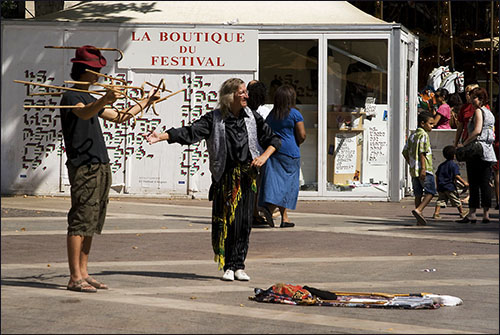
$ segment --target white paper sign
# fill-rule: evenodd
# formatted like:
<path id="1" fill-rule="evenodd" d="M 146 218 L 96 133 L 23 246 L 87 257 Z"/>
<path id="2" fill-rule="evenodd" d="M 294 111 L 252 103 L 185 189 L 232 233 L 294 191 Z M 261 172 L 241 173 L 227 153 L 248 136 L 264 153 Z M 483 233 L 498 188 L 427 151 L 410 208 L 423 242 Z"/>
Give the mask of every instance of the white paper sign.
<path id="1" fill-rule="evenodd" d="M 357 138 L 356 134 L 344 134 L 340 133 L 336 134 L 335 141 L 335 174 L 348 174 L 355 173 L 357 157 L 356 146 L 357 146 L 356 139 Z"/>
<path id="2" fill-rule="evenodd" d="M 124 55 L 123 59 L 116 64 L 120 68 L 136 68 L 143 69 L 182 70 L 257 71 L 258 45 L 258 32 L 254 30 L 210 29 L 166 28 L 120 28 L 118 34 L 118 44 Z"/>
<path id="3" fill-rule="evenodd" d="M 379 129 L 375 127 L 370 126 L 368 134 L 368 163 L 372 165 L 387 165 L 387 133 L 385 129 Z"/>

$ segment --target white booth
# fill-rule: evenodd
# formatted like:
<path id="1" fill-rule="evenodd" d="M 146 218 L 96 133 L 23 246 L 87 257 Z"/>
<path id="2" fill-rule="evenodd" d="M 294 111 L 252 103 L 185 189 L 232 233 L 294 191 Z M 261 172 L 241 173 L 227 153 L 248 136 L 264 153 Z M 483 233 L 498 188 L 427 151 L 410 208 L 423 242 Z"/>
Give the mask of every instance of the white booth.
<path id="1" fill-rule="evenodd" d="M 218 90 L 222 82 L 231 77 L 239 77 L 246 82 L 257 78 L 265 83 L 269 92 L 268 104 L 272 105 L 272 94 L 280 84 L 291 84 L 297 90 L 297 106 L 304 117 L 308 137 L 301 147 L 301 184 L 300 199 L 338 199 L 399 201 L 404 195 L 406 183 L 406 166 L 401 153 L 406 137 L 416 126 L 417 100 L 418 38 L 399 24 L 381 21 L 342 1 L 310 2 L 273 2 L 263 1 L 225 2 L 211 1 L 119 2 L 91 1 L 38 19 L 2 21 L 2 105 L 1 194 L 70 195 L 58 109 L 23 108 L 23 105 L 58 105 L 61 96 L 37 95 L 54 89 L 14 83 L 15 79 L 60 86 L 68 79 L 74 50 L 45 48 L 45 46 L 80 46 L 88 44 L 104 48 L 115 48 L 123 51 L 123 59 L 118 52 L 102 51 L 108 62 L 101 72 L 139 87 L 143 82 L 158 83 L 162 78 L 170 91 L 186 90 L 156 106 L 157 116 L 150 110 L 138 119 L 135 126 L 102 122 L 113 172 L 112 195 L 157 196 L 187 196 L 206 197 L 211 181 L 208 169 L 208 152 L 204 141 L 190 146 L 161 144 L 149 146 L 142 135 L 152 129 L 164 129 L 186 125 L 217 106 Z M 117 105 L 123 107 L 132 101 L 120 100 Z"/>

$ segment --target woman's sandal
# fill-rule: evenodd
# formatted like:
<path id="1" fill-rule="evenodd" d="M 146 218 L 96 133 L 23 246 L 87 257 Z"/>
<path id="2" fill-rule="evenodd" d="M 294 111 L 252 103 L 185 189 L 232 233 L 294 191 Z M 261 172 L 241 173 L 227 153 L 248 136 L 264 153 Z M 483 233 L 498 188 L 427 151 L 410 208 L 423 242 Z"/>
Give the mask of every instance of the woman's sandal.
<path id="1" fill-rule="evenodd" d="M 67 286 L 67 290 L 78 292 L 89 293 L 94 293 L 98 290 L 83 279 L 81 279 L 75 282 L 70 281 Z"/>
<path id="2" fill-rule="evenodd" d="M 476 223 L 476 219 L 469 219 L 466 215 L 465 217 L 459 220 L 457 220 L 454 222 L 461 223 L 469 223 L 474 224 Z"/>
<path id="3" fill-rule="evenodd" d="M 89 276 L 90 277 L 85 278 L 84 280 L 89 284 L 95 288 L 98 289 L 108 289 L 108 287 L 107 285 L 100 282 L 99 282 L 93 278 Z"/>
<path id="4" fill-rule="evenodd" d="M 259 216 L 254 216 L 253 218 L 252 227 L 268 227 L 268 225 L 267 221 L 263 218 Z"/>
<path id="5" fill-rule="evenodd" d="M 274 222 L 274 220 L 271 212 L 265 205 L 263 206 L 258 208 L 259 212 L 260 211 L 264 214 L 266 222 L 267 222 L 270 227 L 275 227 Z"/>

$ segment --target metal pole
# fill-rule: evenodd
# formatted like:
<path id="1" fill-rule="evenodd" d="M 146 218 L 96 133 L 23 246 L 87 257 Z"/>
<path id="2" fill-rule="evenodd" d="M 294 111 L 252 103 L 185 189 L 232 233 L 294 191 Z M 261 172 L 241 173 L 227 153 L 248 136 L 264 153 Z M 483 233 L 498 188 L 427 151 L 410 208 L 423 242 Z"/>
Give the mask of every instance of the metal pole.
<path id="1" fill-rule="evenodd" d="M 441 26 L 442 22 L 441 17 L 441 5 L 439 1 L 437 1 L 438 11 L 438 22 L 437 26 L 438 32 L 438 36 L 437 55 L 437 66 L 440 66 L 440 53 L 441 35 L 441 31 L 442 27 Z"/>
<path id="2" fill-rule="evenodd" d="M 454 53 L 453 34 L 452 20 L 451 7 L 451 1 L 448 1 L 448 11 L 449 21 L 450 39 L 450 43 L 451 43 L 450 47 L 451 51 L 451 61 L 452 69 L 450 70 L 454 71 L 455 69 L 454 64 Z"/>
<path id="3" fill-rule="evenodd" d="M 492 106 L 493 100 L 493 67 L 494 45 L 494 1 L 491 1 L 491 11 L 490 15 L 491 19 L 490 30 L 490 67 L 489 84 L 489 88 L 490 106 L 493 111 L 493 104 Z"/>

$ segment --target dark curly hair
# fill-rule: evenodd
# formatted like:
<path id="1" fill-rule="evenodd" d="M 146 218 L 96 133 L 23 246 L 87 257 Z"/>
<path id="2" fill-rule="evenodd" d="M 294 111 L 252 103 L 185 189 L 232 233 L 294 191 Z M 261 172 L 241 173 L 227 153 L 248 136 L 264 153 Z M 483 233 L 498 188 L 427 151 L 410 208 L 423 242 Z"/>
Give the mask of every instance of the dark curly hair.
<path id="1" fill-rule="evenodd" d="M 438 88 L 435 93 L 436 98 L 437 97 L 441 97 L 446 101 L 448 101 L 449 97 L 449 91 L 447 89 L 443 88 Z"/>
<path id="2" fill-rule="evenodd" d="M 453 160 L 455 156 L 456 150 L 456 148 L 452 145 L 448 145 L 443 148 L 443 156 L 448 160 Z"/>
<path id="3" fill-rule="evenodd" d="M 486 90 L 486 89 L 479 87 L 475 88 L 470 92 L 470 98 L 473 99 L 476 97 L 479 99 L 483 107 L 489 103 L 488 94 Z"/>
<path id="4" fill-rule="evenodd" d="M 421 125 L 421 123 L 426 123 L 429 119 L 433 118 L 433 116 L 430 112 L 426 111 L 422 111 L 424 112 L 419 113 L 417 119 L 418 127 L 422 126 Z"/>
<path id="5" fill-rule="evenodd" d="M 265 104 L 265 100 L 267 95 L 267 90 L 265 84 L 259 81 L 254 80 L 248 83 L 247 89 L 249 97 L 247 100 L 248 106 L 251 110 L 256 111 L 260 106 Z"/>

